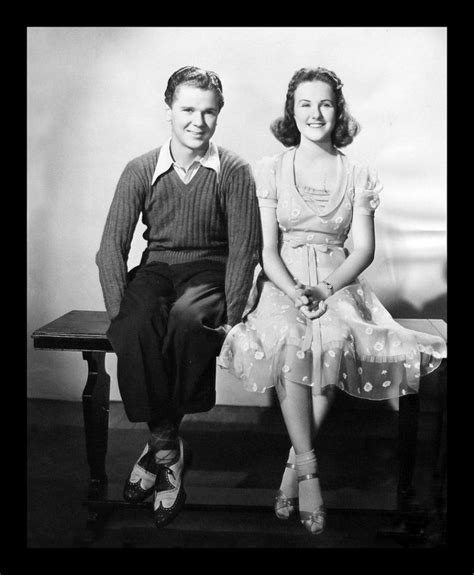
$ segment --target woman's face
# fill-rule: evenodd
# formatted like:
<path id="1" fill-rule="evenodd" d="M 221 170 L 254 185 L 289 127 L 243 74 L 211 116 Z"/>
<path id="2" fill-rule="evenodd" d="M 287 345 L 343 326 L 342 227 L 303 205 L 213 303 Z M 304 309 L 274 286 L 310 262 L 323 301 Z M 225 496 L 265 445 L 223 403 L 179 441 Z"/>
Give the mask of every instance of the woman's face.
<path id="1" fill-rule="evenodd" d="M 331 136 L 336 124 L 336 108 L 334 92 L 332 88 L 328 83 L 318 80 L 306 81 L 299 84 L 294 93 L 294 118 L 302 139 L 304 138 L 312 142 L 323 143 L 331 143 Z"/>

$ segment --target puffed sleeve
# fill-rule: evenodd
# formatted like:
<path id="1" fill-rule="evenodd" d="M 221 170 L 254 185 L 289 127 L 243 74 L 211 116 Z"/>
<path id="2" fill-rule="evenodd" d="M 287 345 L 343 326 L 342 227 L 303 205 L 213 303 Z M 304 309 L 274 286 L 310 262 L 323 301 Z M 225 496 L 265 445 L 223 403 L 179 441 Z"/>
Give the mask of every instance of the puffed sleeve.
<path id="1" fill-rule="evenodd" d="M 380 203 L 379 195 L 383 188 L 375 171 L 364 165 L 355 167 L 354 180 L 354 214 L 361 214 L 373 216 L 375 211 Z"/>
<path id="2" fill-rule="evenodd" d="M 255 164 L 254 171 L 254 176 L 256 184 L 256 193 L 258 200 L 259 207 L 277 207 L 276 170 L 276 157 L 264 157 Z"/>

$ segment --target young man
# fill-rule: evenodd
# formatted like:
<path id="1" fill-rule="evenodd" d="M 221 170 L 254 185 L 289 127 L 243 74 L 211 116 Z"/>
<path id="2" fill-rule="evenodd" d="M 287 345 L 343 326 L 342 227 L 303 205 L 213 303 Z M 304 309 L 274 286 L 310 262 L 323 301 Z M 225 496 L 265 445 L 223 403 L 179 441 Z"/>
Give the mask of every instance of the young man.
<path id="1" fill-rule="evenodd" d="M 108 336 L 118 358 L 117 371 L 119 387 L 128 418 L 133 422 L 147 422 L 151 432 L 150 438 L 125 483 L 124 498 L 129 501 L 142 501 L 154 492 L 154 518 L 157 526 L 165 525 L 175 517 L 184 503 L 183 471 L 188 463 L 189 450 L 177 433 L 184 414 L 206 411 L 215 406 L 215 361 L 227 331 L 242 319 L 260 249 L 260 223 L 254 183 L 249 165 L 234 153 L 211 142 L 224 101 L 221 82 L 215 73 L 186 65 L 170 76 L 165 94 L 167 118 L 171 125 L 171 138 L 161 146 L 130 161 L 121 176 L 109 212 L 96 260 L 107 311 L 111 320 Z M 127 273 L 127 258 L 139 214 L 147 228 L 144 234 L 147 244 L 139 266 Z"/>

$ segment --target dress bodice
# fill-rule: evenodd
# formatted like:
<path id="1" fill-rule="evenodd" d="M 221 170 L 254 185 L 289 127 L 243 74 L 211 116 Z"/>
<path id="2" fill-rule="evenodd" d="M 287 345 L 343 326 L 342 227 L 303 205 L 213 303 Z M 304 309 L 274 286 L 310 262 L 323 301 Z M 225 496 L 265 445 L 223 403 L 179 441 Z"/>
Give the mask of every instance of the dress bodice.
<path id="1" fill-rule="evenodd" d="M 282 240 L 294 240 L 298 246 L 302 243 L 335 245 L 340 247 L 346 241 L 351 225 L 354 212 L 358 211 L 372 216 L 379 203 L 378 194 L 382 188 L 376 177 L 371 176 L 368 168 L 350 161 L 343 153 L 338 150 L 336 188 L 323 209 L 317 209 L 304 198 L 297 189 L 294 177 L 293 164 L 296 148 L 294 147 L 270 158 L 264 158 L 260 163 L 256 173 L 257 191 L 260 206 L 276 207 L 276 215 Z"/>

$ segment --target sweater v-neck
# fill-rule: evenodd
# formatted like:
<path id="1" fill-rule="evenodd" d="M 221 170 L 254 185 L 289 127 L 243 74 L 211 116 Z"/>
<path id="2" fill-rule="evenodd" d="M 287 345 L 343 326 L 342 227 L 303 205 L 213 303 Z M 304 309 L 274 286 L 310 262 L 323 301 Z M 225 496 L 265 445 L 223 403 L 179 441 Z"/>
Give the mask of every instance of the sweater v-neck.
<path id="1" fill-rule="evenodd" d="M 197 182 L 203 178 L 203 174 L 208 170 L 201 165 L 196 172 L 191 180 L 187 183 L 184 182 L 173 168 L 170 170 L 172 174 L 171 177 L 174 178 L 176 184 L 180 191 L 187 193 L 195 187 Z"/>

